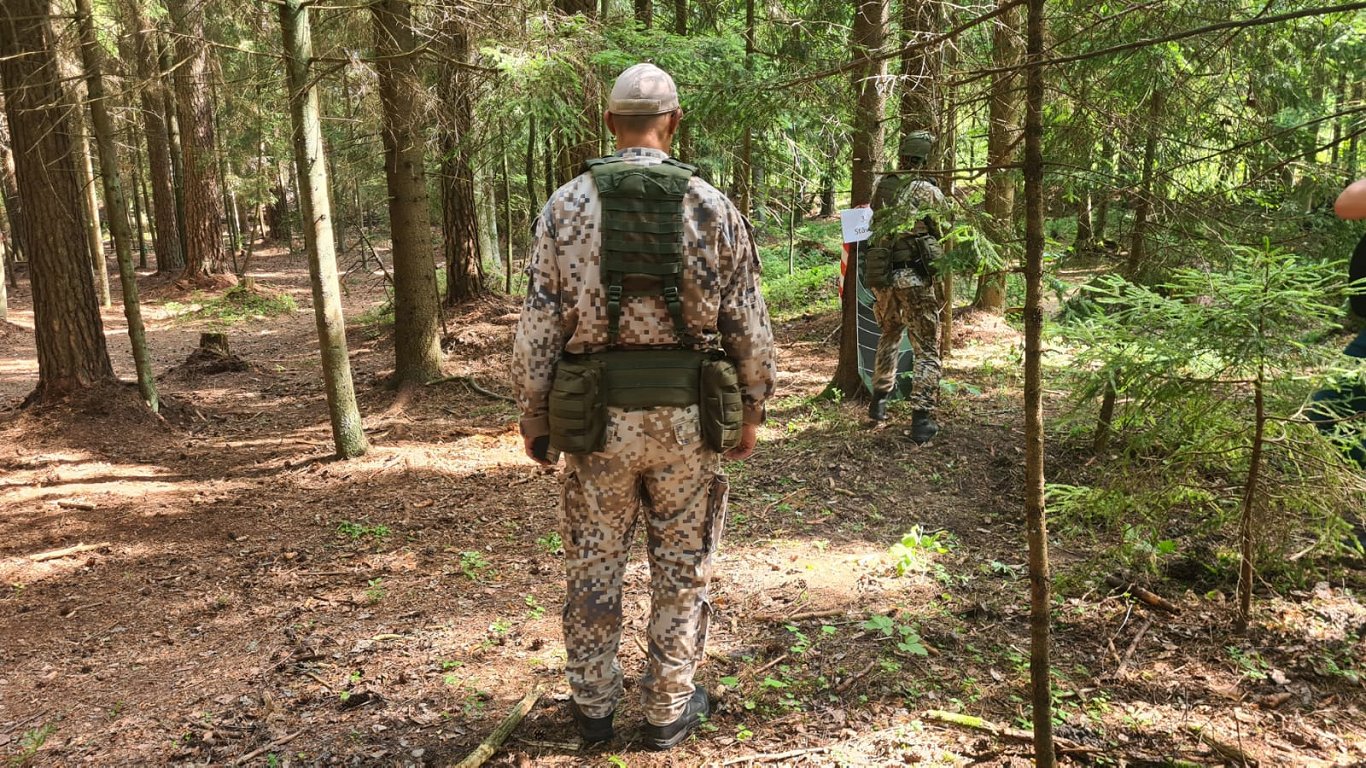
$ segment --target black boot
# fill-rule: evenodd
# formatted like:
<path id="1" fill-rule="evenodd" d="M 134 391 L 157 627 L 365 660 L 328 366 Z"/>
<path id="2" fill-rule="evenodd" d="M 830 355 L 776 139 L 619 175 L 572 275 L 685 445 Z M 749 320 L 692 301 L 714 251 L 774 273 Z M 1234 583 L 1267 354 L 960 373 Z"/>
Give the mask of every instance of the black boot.
<path id="1" fill-rule="evenodd" d="M 868 412 L 868 417 L 875 422 L 884 422 L 887 418 L 887 408 L 891 393 L 890 391 L 874 391 L 873 393 Z"/>
<path id="2" fill-rule="evenodd" d="M 590 717 L 581 712 L 576 702 L 571 702 L 571 710 L 576 727 L 585 745 L 609 741 L 615 737 L 613 724 L 614 713 L 598 718 Z"/>
<path id="3" fill-rule="evenodd" d="M 703 687 L 697 685 L 682 714 L 672 723 L 660 727 L 647 722 L 641 728 L 642 743 L 646 748 L 655 751 L 668 750 L 682 741 L 702 722 L 711 714 L 711 703 L 709 695 Z"/>
<path id="4" fill-rule="evenodd" d="M 937 433 L 939 428 L 930 411 L 917 408 L 913 413 L 911 431 L 911 440 L 917 443 L 924 443 L 930 441 Z"/>

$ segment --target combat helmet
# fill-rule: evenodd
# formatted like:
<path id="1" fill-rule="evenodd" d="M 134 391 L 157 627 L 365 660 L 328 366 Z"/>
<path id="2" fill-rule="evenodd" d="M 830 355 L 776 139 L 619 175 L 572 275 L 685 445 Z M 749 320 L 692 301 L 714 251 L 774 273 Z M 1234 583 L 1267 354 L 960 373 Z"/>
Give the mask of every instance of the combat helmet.
<path id="1" fill-rule="evenodd" d="M 923 166 L 928 159 L 936 138 L 930 132 L 921 130 L 911 132 L 902 137 L 899 145 L 898 158 L 898 164 L 902 164 L 903 158 L 910 158 L 916 167 Z"/>

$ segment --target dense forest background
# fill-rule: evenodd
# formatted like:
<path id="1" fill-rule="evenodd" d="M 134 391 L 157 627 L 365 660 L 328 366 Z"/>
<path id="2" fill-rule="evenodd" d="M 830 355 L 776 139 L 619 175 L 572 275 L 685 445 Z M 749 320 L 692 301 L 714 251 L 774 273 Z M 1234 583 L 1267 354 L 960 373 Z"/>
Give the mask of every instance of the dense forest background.
<path id="1" fill-rule="evenodd" d="M 1352 421 L 1327 440 L 1304 417 L 1307 395 L 1327 379 L 1361 380 L 1340 352 L 1351 330 L 1346 265 L 1362 227 L 1331 215 L 1334 196 L 1361 173 L 1366 116 L 1366 3 L 809 1 L 553 3 L 146 0 L 7 0 L 0 12 L 0 384 L 6 397 L 0 613 L 16 695 L 0 703 L 0 745 L 22 761 L 417 761 L 452 759 L 481 740 L 488 714 L 554 682 L 554 573 L 553 478 L 519 463 L 505 361 L 535 217 L 550 193 L 614 145 L 601 120 L 607 89 L 626 65 L 653 60 L 677 79 L 685 115 L 675 154 L 728 194 L 757 226 L 767 299 L 782 341 L 783 390 L 763 439 L 771 455 L 734 468 L 733 614 L 711 677 L 730 694 L 715 734 L 690 745 L 685 761 L 813 764 L 1029 758 L 1019 739 L 1055 724 L 1064 759 L 1349 764 L 1366 758 L 1360 715 L 1366 609 L 1360 604 L 1363 480 L 1344 452 L 1362 433 Z M 848 297 L 841 305 L 838 210 L 868 202 L 902 135 L 922 129 L 939 137 L 928 173 L 949 194 L 944 324 L 946 435 L 925 450 L 860 422 Z M 1034 551 L 1034 618 L 1054 616 L 1055 687 L 1028 682 L 1025 507 Z M 578 764 L 553 700 L 531 715 L 530 739 L 498 759 Z M 1044 443 L 1029 403 L 1047 420 L 1048 512 L 1060 558 L 1049 575 L 1043 535 Z M 144 676 L 146 719 L 121 717 L 130 690 L 118 664 Z M 247 628 L 278 640 L 271 667 L 230 639 Z M 172 681 L 213 654 L 233 661 L 203 668 L 198 699 Z M 163 656 L 155 662 L 111 628 L 131 626 Z M 988 736 L 939 738 L 940 728 L 975 728 Z M 162 611 L 124 613 L 135 594 Z M 966 724 L 939 710 L 987 716 Z M 112 563 L 146 583 L 116 580 Z"/>

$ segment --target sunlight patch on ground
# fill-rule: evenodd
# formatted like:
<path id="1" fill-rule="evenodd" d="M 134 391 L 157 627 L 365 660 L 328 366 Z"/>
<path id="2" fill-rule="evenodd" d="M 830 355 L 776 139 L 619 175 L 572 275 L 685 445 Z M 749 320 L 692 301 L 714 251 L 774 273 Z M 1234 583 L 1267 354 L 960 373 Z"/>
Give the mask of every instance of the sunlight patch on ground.
<path id="1" fill-rule="evenodd" d="M 139 544 L 109 543 L 92 540 L 87 543 L 93 547 L 103 544 L 97 548 L 76 551 L 69 555 L 59 556 L 66 547 L 47 548 L 22 555 L 0 558 L 0 589 L 18 592 L 42 581 L 69 576 L 90 566 L 91 562 L 106 563 L 112 556 L 122 560 L 135 561 L 154 556 L 155 552 L 152 547 Z M 77 604 L 57 606 L 60 614 L 66 617 L 73 614 L 72 610 Z M 98 595 L 86 595 L 79 598 L 85 603 L 93 603 L 99 599 Z"/>
<path id="2" fill-rule="evenodd" d="M 57 501 L 70 499 L 77 504 L 93 504 L 92 499 L 114 499 L 116 504 L 129 499 L 145 500 L 156 495 L 184 492 L 177 486 L 178 478 L 158 479 L 171 474 L 157 467 L 145 465 L 118 465 L 92 461 L 76 464 L 80 459 L 67 457 L 73 464 L 52 468 L 39 466 L 34 469 L 11 471 L 6 479 L 0 482 L 0 504 L 14 504 L 43 500 Z"/>

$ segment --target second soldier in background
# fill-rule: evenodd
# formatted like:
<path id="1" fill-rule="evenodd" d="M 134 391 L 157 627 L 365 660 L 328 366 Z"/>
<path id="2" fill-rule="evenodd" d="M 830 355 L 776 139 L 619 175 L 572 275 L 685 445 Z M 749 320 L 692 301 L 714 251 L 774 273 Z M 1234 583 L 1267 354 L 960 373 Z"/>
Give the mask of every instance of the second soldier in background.
<path id="1" fill-rule="evenodd" d="M 944 196 L 932 182 L 920 176 L 935 140 L 929 133 L 921 131 L 905 135 L 898 150 L 898 169 L 881 177 L 872 198 L 874 236 L 860 261 L 864 279 L 875 295 L 874 313 L 880 329 L 873 376 L 873 392 L 868 416 L 875 422 L 886 421 L 888 401 L 898 387 L 897 372 L 902 334 L 909 333 L 915 361 L 908 391 L 912 412 L 911 438 L 919 444 L 931 440 L 938 432 L 936 417 L 940 372 L 939 345 L 939 316 L 942 306 L 935 269 L 943 251 L 938 241 L 941 227 L 930 212 L 944 202 Z"/>

